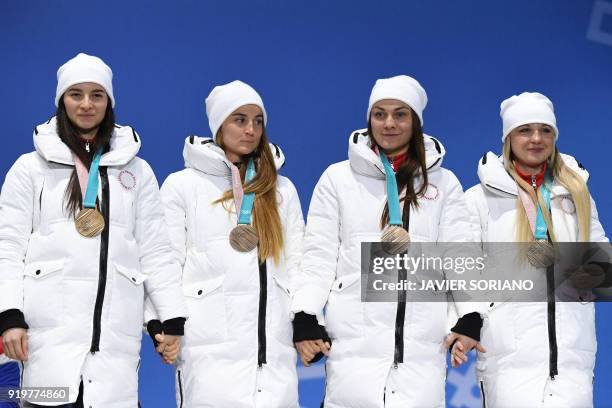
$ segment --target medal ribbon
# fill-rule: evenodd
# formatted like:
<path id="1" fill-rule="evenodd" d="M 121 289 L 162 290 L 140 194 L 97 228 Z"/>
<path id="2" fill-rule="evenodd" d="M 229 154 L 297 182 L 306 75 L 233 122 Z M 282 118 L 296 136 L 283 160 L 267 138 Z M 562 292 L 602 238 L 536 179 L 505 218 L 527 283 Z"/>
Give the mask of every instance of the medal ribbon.
<path id="1" fill-rule="evenodd" d="M 95 208 L 98 193 L 99 185 L 98 172 L 99 164 L 102 154 L 102 149 L 99 149 L 94 156 L 89 171 L 87 169 L 82 161 L 75 155 L 73 155 L 76 170 L 82 194 L 83 194 L 83 208 Z"/>
<path id="2" fill-rule="evenodd" d="M 401 226 L 403 225 L 401 217 L 400 203 L 396 180 L 394 171 L 385 154 L 381 151 L 379 151 L 379 155 L 383 164 L 385 171 L 387 190 L 389 214 L 389 225 L 397 226 Z"/>
<path id="3" fill-rule="evenodd" d="M 238 167 L 232 163 L 230 163 L 230 167 L 232 179 L 232 187 L 233 191 L 235 207 L 237 215 L 240 210 L 243 198 L 244 193 L 240 176 L 240 173 Z"/>
<path id="4" fill-rule="evenodd" d="M 238 222 L 238 224 L 251 224 L 252 212 L 253 205 L 255 197 L 255 194 L 251 192 L 251 193 L 244 194 L 240 208 L 240 212 Z M 256 172 L 253 158 L 250 158 L 247 167 L 245 178 L 245 185 L 252 181 L 256 174 Z"/>
<path id="5" fill-rule="evenodd" d="M 519 196 L 525 209 L 535 240 L 547 240 L 547 227 L 543 215 L 543 211 L 538 203 L 536 211 L 536 205 L 532 200 L 528 193 L 523 190 L 520 186 L 518 186 Z M 543 182 L 539 189 L 545 202 L 546 211 L 549 211 L 550 207 L 552 179 L 550 172 L 546 172 L 544 184 Z"/>

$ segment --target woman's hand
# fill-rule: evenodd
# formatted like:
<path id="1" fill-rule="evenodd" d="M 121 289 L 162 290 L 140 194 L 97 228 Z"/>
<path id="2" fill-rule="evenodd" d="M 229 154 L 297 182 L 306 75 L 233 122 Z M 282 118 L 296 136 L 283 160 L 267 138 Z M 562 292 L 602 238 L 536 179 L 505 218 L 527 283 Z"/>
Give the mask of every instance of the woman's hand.
<path id="1" fill-rule="evenodd" d="M 325 356 L 329 356 L 330 344 L 331 343 L 325 342 L 321 339 L 316 340 L 306 340 L 295 343 L 296 348 L 300 356 L 303 365 L 308 367 L 310 365 L 310 361 L 321 351 Z"/>
<path id="2" fill-rule="evenodd" d="M 27 329 L 19 328 L 6 329 L 2 334 L 2 338 L 4 353 L 10 359 L 22 361 L 27 361 L 28 350 L 27 337 Z"/>
<path id="3" fill-rule="evenodd" d="M 173 364 L 177 357 L 179 353 L 180 349 L 180 336 L 170 335 L 164 333 L 155 335 L 155 340 L 159 343 L 156 348 L 156 352 L 160 353 L 162 359 L 164 363 L 169 364 Z"/>
<path id="4" fill-rule="evenodd" d="M 486 349 L 478 342 L 470 337 L 456 333 L 451 333 L 446 339 L 445 345 L 448 349 L 452 344 L 451 357 L 451 366 L 455 368 L 468 361 L 467 353 L 475 348 L 480 352 L 485 353 Z"/>

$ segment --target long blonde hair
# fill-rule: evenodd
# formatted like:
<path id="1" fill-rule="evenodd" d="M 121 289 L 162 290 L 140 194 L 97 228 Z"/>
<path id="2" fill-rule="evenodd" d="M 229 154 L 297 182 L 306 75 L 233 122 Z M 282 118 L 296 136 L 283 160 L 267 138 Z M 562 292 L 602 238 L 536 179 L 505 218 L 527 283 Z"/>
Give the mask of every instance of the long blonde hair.
<path id="1" fill-rule="evenodd" d="M 548 162 L 548 167 L 552 172 L 553 178 L 567 189 L 570 193 L 576 208 L 579 232 L 579 241 L 588 242 L 590 235 L 590 219 L 591 207 L 589 190 L 583 178 L 564 163 L 555 145 Z M 544 209 L 544 200 L 540 191 L 535 191 L 532 186 L 518 175 L 514 166 L 514 156 L 511 149 L 510 136 L 505 139 L 503 150 L 504 166 L 506 170 L 521 188 L 528 193 L 534 203 L 538 203 Z M 532 242 L 534 238 L 524 207 L 521 202 L 520 197 L 517 197 L 517 215 L 516 238 L 517 242 Z M 542 211 L 552 241 L 556 242 L 552 220 L 549 211 Z"/>
<path id="2" fill-rule="evenodd" d="M 279 262 L 284 243 L 282 225 L 278 211 L 277 194 L 277 171 L 267 137 L 264 130 L 259 144 L 252 154 L 254 158 L 257 172 L 255 178 L 246 185 L 245 181 L 246 165 L 240 167 L 241 179 L 243 183 L 244 193 L 255 193 L 255 197 L 252 214 L 253 218 L 252 222 L 259 239 L 259 260 L 262 264 L 268 257 L 272 257 L 275 263 Z M 221 203 L 227 211 L 231 211 L 229 201 L 234 199 L 233 190 L 229 189 L 217 200 L 213 204 Z M 216 138 L 218 146 L 225 150 L 223 142 L 223 135 L 220 129 Z"/>

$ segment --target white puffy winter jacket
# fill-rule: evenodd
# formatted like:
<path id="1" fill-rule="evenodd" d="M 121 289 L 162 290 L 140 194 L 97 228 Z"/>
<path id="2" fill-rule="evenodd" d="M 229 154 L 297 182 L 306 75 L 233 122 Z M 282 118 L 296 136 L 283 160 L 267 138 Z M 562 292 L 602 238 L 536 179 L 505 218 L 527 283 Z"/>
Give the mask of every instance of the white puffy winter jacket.
<path id="1" fill-rule="evenodd" d="M 449 328 L 447 321 L 448 308 L 454 306 L 444 300 L 437 302 L 410 302 L 367 303 L 360 300 L 360 243 L 381 241 L 380 217 L 387 198 L 384 168 L 378 155 L 374 153 L 365 130 L 354 131 L 349 140 L 349 160 L 331 165 L 322 175 L 314 191 L 308 215 L 299 283 L 292 306 L 293 312 L 320 313 L 326 308 L 326 328 L 333 342 L 326 367 L 327 376 L 324 406 L 328 408 L 425 407 L 441 407 L 445 405 L 446 352 L 443 343 Z M 440 141 L 425 135 L 426 163 L 428 170 L 429 187 L 419 202 L 418 210 L 411 209 L 409 228 L 411 240 L 417 242 L 470 242 L 474 239 L 470 229 L 469 214 L 460 184 L 453 173 L 440 166 L 445 152 Z M 461 316 L 473 310 L 459 310 Z"/>
<path id="2" fill-rule="evenodd" d="M 162 320 L 187 316 L 180 289 L 178 264 L 173 263 L 156 178 L 148 164 L 135 156 L 140 148 L 140 138 L 131 127 L 117 126 L 110 141 L 111 149 L 101 157 L 99 198 L 102 212 L 111 225 L 100 235 L 94 238 L 84 238 L 76 231 L 73 218 L 66 214 L 64 202 L 64 194 L 74 166 L 71 152 L 56 133 L 56 119 L 36 127 L 33 137 L 36 151 L 20 157 L 7 174 L 0 198 L 0 312 L 12 309 L 22 310 L 28 325 L 28 359 L 25 363 L 22 380 L 23 387 L 68 387 L 71 403 L 77 399 L 79 382 L 83 382 L 84 406 L 96 408 L 133 408 L 137 406 L 138 371 L 143 317 L 143 300 L 145 292 L 150 296 Z"/>
<path id="3" fill-rule="evenodd" d="M 278 209 L 283 228 L 284 248 L 278 265 L 271 258 L 259 267 L 256 249 L 246 253 L 236 252 L 229 244 L 229 232 L 238 224 L 233 201 L 229 201 L 231 214 L 220 204 L 213 204 L 223 193 L 232 188 L 230 164 L 221 148 L 207 138 L 191 136 L 186 139 L 183 152 L 186 169 L 170 175 L 164 183 L 161 190 L 175 258 L 183 267 L 182 282 L 190 317 L 186 325 L 176 372 L 177 405 L 184 408 L 207 407 L 239 407 L 285 408 L 298 406 L 296 353 L 292 340 L 292 328 L 290 314 L 290 301 L 300 256 L 304 225 L 300 202 L 295 188 L 289 179 L 279 175 L 277 185 Z M 284 162 L 284 157 L 277 145 L 270 145 L 278 169 Z"/>
<path id="4" fill-rule="evenodd" d="M 483 325 L 481 341 L 487 352 L 478 354 L 477 370 L 481 391 L 487 407 L 529 408 L 546 407 L 591 407 L 593 374 L 596 349 L 595 320 L 595 309 L 593 303 L 556 302 L 549 296 L 548 302 L 493 302 L 488 306 Z M 478 223 L 476 229 L 485 248 L 488 242 L 512 242 L 516 240 L 515 232 L 518 188 L 516 183 L 504 168 L 503 158 L 489 152 L 479 161 L 478 172 L 480 183 L 466 191 L 466 199 Z M 551 215 L 557 242 L 579 242 L 577 218 L 571 196 L 565 187 L 554 181 L 551 199 Z M 590 242 L 608 242 L 598 218 L 595 203 L 591 200 L 591 217 Z M 546 270 L 533 268 L 524 262 L 507 268 L 521 268 L 521 276 L 546 276 Z M 571 156 L 561 155 L 565 164 L 587 180 L 589 175 Z M 555 368 L 558 374 L 553 376 Z"/>

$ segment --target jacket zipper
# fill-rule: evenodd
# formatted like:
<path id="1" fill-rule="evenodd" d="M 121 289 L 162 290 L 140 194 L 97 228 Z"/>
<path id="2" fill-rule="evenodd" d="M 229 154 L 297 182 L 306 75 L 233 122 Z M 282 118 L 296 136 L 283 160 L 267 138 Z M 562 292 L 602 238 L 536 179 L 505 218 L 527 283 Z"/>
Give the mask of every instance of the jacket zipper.
<path id="1" fill-rule="evenodd" d="M 482 398 L 482 407 L 485 408 L 486 408 L 486 398 L 484 386 L 484 382 L 482 381 L 480 381 L 480 387 Z"/>
<path id="2" fill-rule="evenodd" d="M 404 287 L 398 294 L 398 302 L 396 314 L 395 331 L 394 361 L 393 365 L 396 369 L 399 363 L 403 363 L 404 351 L 404 328 L 406 304 L 406 289 Z M 410 217 L 410 205 L 404 207 L 403 216 L 403 226 L 406 231 L 409 231 Z M 398 271 L 398 282 L 402 282 L 407 279 L 407 270 L 403 268 Z"/>
<path id="3" fill-rule="evenodd" d="M 394 362 L 394 368 L 397 368 L 399 363 L 403 363 L 404 351 L 404 325 L 405 321 L 406 299 L 406 290 L 404 289 L 398 293 L 398 303 L 396 315 L 395 330 L 395 339 Z M 398 271 L 398 282 L 401 282 L 407 278 L 407 271 L 403 268 Z"/>
<path id="4" fill-rule="evenodd" d="M 547 282 L 547 313 L 548 327 L 549 349 L 549 377 L 554 380 L 555 376 L 558 375 L 557 358 L 558 360 L 558 351 L 556 335 L 556 329 L 555 312 L 556 306 L 555 302 L 554 271 L 554 266 L 552 265 L 547 268 L 546 274 Z"/>
<path id="5" fill-rule="evenodd" d="M 265 259 L 259 266 L 260 293 L 259 300 L 258 325 L 258 367 L 262 368 L 262 364 L 266 364 L 266 318 L 267 296 L 267 267 Z"/>
<path id="6" fill-rule="evenodd" d="M 486 184 L 486 186 L 490 188 L 501 192 L 507 194 L 514 196 L 518 195 L 516 194 L 514 194 L 499 188 L 497 188 L 489 184 Z"/>
<path id="7" fill-rule="evenodd" d="M 178 377 L 178 381 L 179 393 L 180 403 L 179 408 L 183 408 L 183 391 L 181 375 L 181 370 L 177 370 Z"/>
<path id="8" fill-rule="evenodd" d="M 109 196 L 110 196 L 107 167 L 99 167 L 102 191 L 102 198 L 100 202 L 100 210 L 105 221 L 105 225 L 101 235 L 99 270 L 99 277 L 97 294 L 95 303 L 93 319 L 93 331 L 90 352 L 93 353 L 99 351 L 100 338 L 101 332 L 101 318 L 105 292 L 107 276 L 109 233 L 110 222 L 109 217 L 110 209 L 109 207 L 110 203 Z"/>

